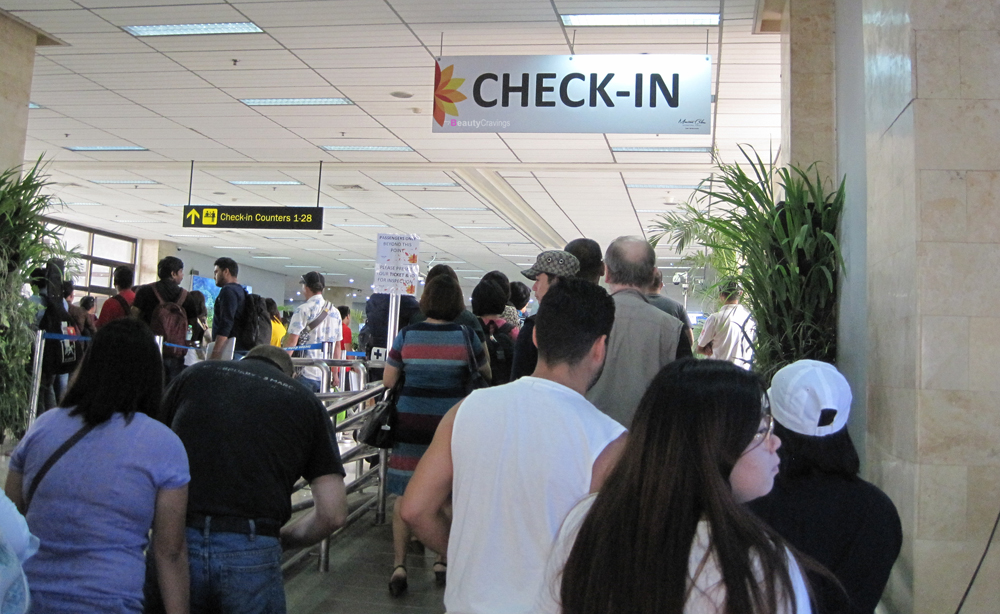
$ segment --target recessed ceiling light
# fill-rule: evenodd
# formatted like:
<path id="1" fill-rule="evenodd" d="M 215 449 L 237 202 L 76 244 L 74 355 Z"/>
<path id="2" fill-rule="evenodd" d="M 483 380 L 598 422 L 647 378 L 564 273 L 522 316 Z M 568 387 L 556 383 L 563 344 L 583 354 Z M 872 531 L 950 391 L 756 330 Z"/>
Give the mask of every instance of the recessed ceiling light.
<path id="1" fill-rule="evenodd" d="M 213 246 L 213 249 L 227 249 L 250 250 L 255 250 L 259 247 L 247 246 Z"/>
<path id="2" fill-rule="evenodd" d="M 414 151 L 411 147 L 403 145 L 404 146 L 367 146 L 355 145 L 357 146 L 345 145 L 341 146 L 335 145 L 324 145 L 320 148 L 329 151 L 364 151 L 387 152 L 410 152 Z"/>
<path id="3" fill-rule="evenodd" d="M 88 180 L 92 183 L 103 185 L 151 185 L 158 184 L 158 182 L 150 180 L 146 180 Z"/>
<path id="4" fill-rule="evenodd" d="M 230 184 L 235 185 L 302 185 L 301 182 L 292 180 L 235 180 L 233 181 L 229 181 Z"/>
<path id="5" fill-rule="evenodd" d="M 380 182 L 380 184 L 386 187 L 459 187 L 459 184 L 454 182 Z"/>
<path id="6" fill-rule="evenodd" d="M 251 22 L 237 22 L 233 23 L 213 23 L 191 24 L 157 25 L 143 25 L 123 26 L 122 29 L 136 37 L 146 36 L 196 35 L 247 33 L 260 33 L 264 32 L 258 26 Z"/>
<path id="7" fill-rule="evenodd" d="M 560 15 L 561 19 L 564 26 L 702 26 L 717 26 L 719 22 L 719 14 L 675 13 L 677 14 L 594 14 Z"/>
<path id="8" fill-rule="evenodd" d="M 148 149 L 140 146 L 72 146 L 63 148 L 70 151 L 79 152 L 115 151 L 148 151 Z"/>
<path id="9" fill-rule="evenodd" d="M 32 102 L 29 102 L 28 107 L 30 109 L 40 109 L 44 107 Z"/>
<path id="10" fill-rule="evenodd" d="M 254 259 L 291 259 L 291 257 L 281 256 L 266 256 L 252 255 L 251 257 Z"/>
<path id="11" fill-rule="evenodd" d="M 626 184 L 626 188 L 645 189 L 696 189 L 700 186 L 696 185 L 666 184 Z"/>
<path id="12" fill-rule="evenodd" d="M 651 153 L 701 153 L 708 154 L 712 153 L 712 147 L 612 147 L 612 152 L 628 152 Z"/>
<path id="13" fill-rule="evenodd" d="M 339 105 L 352 105 L 355 103 L 347 98 L 266 98 L 264 99 L 240 99 L 241 102 L 249 106 L 316 106 Z"/>
<path id="14" fill-rule="evenodd" d="M 486 211 L 490 209 L 484 207 L 422 207 L 423 210 L 428 211 Z"/>
<path id="15" fill-rule="evenodd" d="M 60 204 L 68 206 L 102 206 L 102 203 L 82 202 L 64 202 Z"/>
<path id="16" fill-rule="evenodd" d="M 394 91 L 390 93 L 390 96 L 397 98 L 404 99 L 408 99 L 413 97 L 413 93 L 402 91 Z"/>
<path id="17" fill-rule="evenodd" d="M 387 227 L 387 224 L 334 224 L 334 226 L 339 227 Z"/>
<path id="18" fill-rule="evenodd" d="M 512 227 L 508 226 L 453 226 L 453 228 L 458 229 L 479 229 L 502 230 L 512 230 Z"/>

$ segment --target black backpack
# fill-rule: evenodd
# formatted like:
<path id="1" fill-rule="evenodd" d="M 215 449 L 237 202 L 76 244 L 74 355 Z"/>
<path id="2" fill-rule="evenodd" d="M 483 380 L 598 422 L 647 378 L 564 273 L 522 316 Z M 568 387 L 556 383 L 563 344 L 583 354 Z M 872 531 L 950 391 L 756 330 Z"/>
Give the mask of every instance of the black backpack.
<path id="1" fill-rule="evenodd" d="M 513 325 L 507 322 L 498 327 L 495 321 L 485 322 L 480 320 L 487 337 L 486 344 L 489 355 L 492 378 L 491 385 L 496 386 L 509 383 L 511 375 L 511 368 L 514 350 Z"/>
<path id="2" fill-rule="evenodd" d="M 45 269 L 45 295 L 43 296 L 45 309 L 39 324 L 39 329 L 50 334 L 77 336 L 81 334 L 75 322 L 69 314 L 63 303 L 62 290 L 64 263 L 62 259 L 52 259 L 47 262 Z M 85 342 L 66 340 L 50 340 L 44 342 L 42 369 L 46 375 L 58 375 L 72 372 L 84 354 Z"/>
<path id="3" fill-rule="evenodd" d="M 257 294 L 248 293 L 244 290 L 245 296 L 242 304 L 237 312 L 233 327 L 232 334 L 236 339 L 235 351 L 246 352 L 259 345 L 269 345 L 271 338 L 271 318 L 266 306 L 264 298 Z"/>

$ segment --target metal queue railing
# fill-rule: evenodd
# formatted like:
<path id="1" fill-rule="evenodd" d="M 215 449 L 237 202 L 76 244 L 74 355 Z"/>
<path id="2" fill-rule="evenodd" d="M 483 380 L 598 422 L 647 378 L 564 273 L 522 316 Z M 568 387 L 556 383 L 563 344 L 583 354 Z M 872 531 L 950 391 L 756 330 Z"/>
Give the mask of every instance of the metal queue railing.
<path id="1" fill-rule="evenodd" d="M 373 409 L 375 400 L 384 395 L 385 389 L 381 382 L 368 382 L 368 361 L 356 359 L 310 358 L 292 358 L 294 366 L 316 366 L 321 371 L 321 391 L 316 395 L 324 404 L 337 434 L 353 431 L 360 428 Z M 356 493 L 373 482 L 377 482 L 377 492 L 361 500 L 349 514 L 345 525 L 319 543 L 319 570 L 329 572 L 329 550 L 331 540 L 374 507 L 376 524 L 385 524 L 387 494 L 385 489 L 388 455 L 388 451 L 359 443 L 340 455 L 343 463 L 357 462 L 356 477 L 346 487 L 347 495 Z M 29 398 L 28 423 L 29 429 L 37 417 L 41 389 L 44 342 L 57 340 L 90 341 L 88 337 L 59 335 L 38 331 L 35 339 L 31 389 Z M 302 549 L 284 562 L 283 569 L 290 567 L 312 553 L 313 547 Z M 332 392 L 334 369 L 337 369 L 341 383 L 358 389 L 340 392 Z M 315 505 L 311 497 L 292 505 L 292 513 L 309 509 Z M 364 471 L 363 461 L 378 456 L 378 465 Z M 294 487 L 293 493 L 301 490 L 308 484 L 301 479 Z M 154 338 L 161 351 L 167 345 L 161 336 Z M 332 345 L 328 343 L 321 346 L 327 356 L 331 355 Z M 345 418 L 338 423 L 337 416 L 345 411 Z"/>

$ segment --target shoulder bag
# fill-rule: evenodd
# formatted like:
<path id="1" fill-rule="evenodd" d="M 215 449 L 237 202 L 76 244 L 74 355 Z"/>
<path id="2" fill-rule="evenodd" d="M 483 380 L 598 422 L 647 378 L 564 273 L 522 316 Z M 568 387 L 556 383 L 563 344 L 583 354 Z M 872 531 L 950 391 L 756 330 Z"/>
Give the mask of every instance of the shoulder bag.
<path id="1" fill-rule="evenodd" d="M 90 424 L 86 424 L 81 428 L 50 455 L 34 477 L 24 497 L 24 514 L 26 515 L 34 494 L 42 480 L 57 461 L 95 427 L 95 425 Z"/>

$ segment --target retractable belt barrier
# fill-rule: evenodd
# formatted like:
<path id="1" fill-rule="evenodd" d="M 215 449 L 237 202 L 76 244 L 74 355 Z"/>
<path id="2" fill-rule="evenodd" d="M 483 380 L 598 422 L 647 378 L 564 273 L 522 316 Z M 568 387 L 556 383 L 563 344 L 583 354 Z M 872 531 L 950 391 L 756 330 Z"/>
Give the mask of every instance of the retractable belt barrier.
<path id="1" fill-rule="evenodd" d="M 34 345 L 34 356 L 32 366 L 32 379 L 29 398 L 29 407 L 27 412 L 28 420 L 29 429 L 37 417 L 42 376 L 44 345 L 45 341 L 69 341 L 90 342 L 93 338 L 79 335 L 69 335 L 54 333 L 49 333 L 39 330 L 36 334 Z"/>

